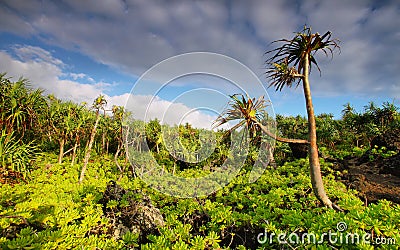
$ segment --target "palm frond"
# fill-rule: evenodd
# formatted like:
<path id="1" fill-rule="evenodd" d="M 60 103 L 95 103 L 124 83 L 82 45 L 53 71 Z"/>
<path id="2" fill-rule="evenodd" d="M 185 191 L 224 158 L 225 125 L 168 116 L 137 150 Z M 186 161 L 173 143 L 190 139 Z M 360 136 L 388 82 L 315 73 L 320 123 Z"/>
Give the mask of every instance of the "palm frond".
<path id="1" fill-rule="evenodd" d="M 321 36 L 319 33 L 311 33 L 311 27 L 305 26 L 302 31 L 295 33 L 295 36 L 291 40 L 285 39 L 276 40 L 270 44 L 279 43 L 283 43 L 283 45 L 277 48 L 270 50 L 265 53 L 266 55 L 273 54 L 269 59 L 265 61 L 267 68 L 266 74 L 268 75 L 267 77 L 270 81 L 270 87 L 274 86 L 277 91 L 281 91 L 285 85 L 286 86 L 290 87 L 294 84 L 299 85 L 301 80 L 304 76 L 304 61 L 308 56 L 310 71 L 313 64 L 321 74 L 320 68 L 314 56 L 318 51 L 322 51 L 325 55 L 333 57 L 333 53 L 335 49 L 340 49 L 338 44 L 340 41 L 336 39 L 331 39 L 331 32 L 329 31 Z"/>
<path id="2" fill-rule="evenodd" d="M 231 99 L 228 104 L 230 108 L 227 108 L 214 122 L 213 126 L 214 128 L 233 121 L 238 120 L 240 121 L 226 132 L 230 132 L 244 126 L 249 130 L 251 137 L 255 136 L 260 130 L 259 125 L 254 121 L 256 120 L 261 121 L 264 117 L 264 109 L 267 105 L 263 95 L 258 98 L 258 99 L 247 97 L 241 94 L 230 95 Z"/>

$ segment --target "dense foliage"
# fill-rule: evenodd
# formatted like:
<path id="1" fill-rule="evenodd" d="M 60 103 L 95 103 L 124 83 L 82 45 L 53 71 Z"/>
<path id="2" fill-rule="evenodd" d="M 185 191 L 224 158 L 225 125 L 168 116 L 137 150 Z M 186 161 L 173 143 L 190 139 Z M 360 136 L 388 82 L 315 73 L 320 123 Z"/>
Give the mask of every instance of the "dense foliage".
<path id="1" fill-rule="evenodd" d="M 0 183 L 0 249 L 126 249 L 139 247 L 143 249 L 214 249 L 218 248 L 245 249 L 286 249 L 291 248 L 312 249 L 373 249 L 378 246 L 387 249 L 397 249 L 400 241 L 400 205 L 384 200 L 366 206 L 358 197 L 356 191 L 346 188 L 339 180 L 342 174 L 334 169 L 328 160 L 362 155 L 367 152 L 374 157 L 387 157 L 397 153 L 391 149 L 373 147 L 375 137 L 400 128 L 400 118 L 397 108 L 389 102 L 380 107 L 371 103 L 358 113 L 348 105 L 344 107 L 342 119 L 335 119 L 329 114 L 322 114 L 316 117 L 322 170 L 327 191 L 332 199 L 345 211 L 339 212 L 322 207 L 312 193 L 307 160 L 294 158 L 291 149 L 287 144 L 277 143 L 274 155 L 278 164 L 277 168 L 269 167 L 256 182 L 249 183 L 250 172 L 257 155 L 252 153 L 260 149 L 260 142 L 255 142 L 241 172 L 226 186 L 206 197 L 181 199 L 164 195 L 149 187 L 132 173 L 132 167 L 126 159 L 122 139 L 123 116 L 128 115 L 121 106 L 106 110 L 104 105 L 90 106 L 57 99 L 53 96 L 46 96 L 39 90 L 30 89 L 26 80 L 13 81 L 1 74 L 1 124 L 0 156 L 1 160 Z M 224 139 L 218 140 L 211 156 L 197 164 L 173 156 L 197 157 L 186 154 L 184 150 L 194 151 L 200 146 L 199 137 L 207 133 L 188 124 L 174 127 L 178 132 L 180 146 L 173 146 L 177 152 L 170 152 L 164 142 L 162 130 L 169 131 L 174 128 L 153 120 L 145 125 L 145 136 L 147 144 L 158 164 L 164 167 L 165 171 L 187 177 L 206 175 L 212 172 L 225 161 L 230 143 L 225 131 L 216 132 Z M 144 201 L 152 204 L 162 214 L 163 224 L 150 233 L 122 229 L 120 220 L 129 207 Z M 306 118 L 277 116 L 278 132 L 280 136 L 305 139 L 307 134 Z M 346 234 L 369 235 L 375 239 L 385 239 L 387 244 L 360 242 L 356 244 L 342 240 L 334 242 L 322 237 L 329 232 Z M 103 203 L 104 193 L 110 181 L 114 181 L 127 191 L 117 199 Z M 84 180 L 78 185 L 78 179 L 85 162 L 85 155 L 93 134 L 94 138 Z M 307 241 L 292 243 L 288 237 L 292 233 L 300 236 L 314 234 L 318 243 Z M 286 233 L 286 243 L 280 243 L 277 236 L 281 233 Z M 133 141 L 131 145 L 139 150 L 145 146 Z M 337 230 L 344 222 L 346 227 L 344 231 Z M 269 240 L 259 242 L 267 234 Z M 92 133 L 98 117 L 98 127 Z M 129 215 L 135 217 L 137 212 Z"/>

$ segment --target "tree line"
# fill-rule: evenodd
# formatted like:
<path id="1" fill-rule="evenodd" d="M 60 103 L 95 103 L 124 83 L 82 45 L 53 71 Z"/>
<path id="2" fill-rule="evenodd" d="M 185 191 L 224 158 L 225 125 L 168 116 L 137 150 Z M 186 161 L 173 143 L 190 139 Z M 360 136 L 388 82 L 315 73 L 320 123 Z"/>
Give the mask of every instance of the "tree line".
<path id="1" fill-rule="evenodd" d="M 12 169 L 24 173 L 29 170 L 33 159 L 40 153 L 46 152 L 57 153 L 57 163 L 62 163 L 67 156 L 71 165 L 88 162 L 91 155 L 115 154 L 117 158 L 125 155 L 123 140 L 123 117 L 128 114 L 122 106 L 113 106 L 111 110 L 106 109 L 107 100 L 102 96 L 97 97 L 91 105 L 84 103 L 79 104 L 58 99 L 53 95 L 44 95 L 42 90 L 30 88 L 28 80 L 22 79 L 15 81 L 1 73 L 0 77 L 1 87 L 0 100 L 2 104 L 0 108 L 1 142 L 0 140 L 1 160 L 3 169 Z M 341 119 L 334 119 L 333 114 L 320 114 L 316 116 L 318 145 L 332 150 L 339 149 L 350 149 L 354 147 L 370 147 L 372 141 L 375 137 L 400 127 L 399 109 L 392 103 L 386 102 L 380 107 L 371 101 L 363 110 L 357 111 L 348 103 L 344 105 Z M 146 123 L 146 139 L 149 149 L 153 151 L 158 162 L 166 166 L 166 171 L 174 171 L 189 168 L 213 168 L 221 164 L 229 149 L 229 139 L 218 141 L 216 148 L 210 157 L 199 164 L 193 164 L 176 159 L 185 152 L 169 152 L 163 143 L 163 137 L 162 130 L 167 131 L 173 129 L 168 125 L 163 125 L 156 119 Z M 300 116 L 288 116 L 276 115 L 277 136 L 291 138 L 307 139 L 307 118 Z M 180 140 L 172 140 L 193 152 L 199 147 L 199 134 L 204 133 L 204 129 L 193 128 L 190 124 L 177 126 Z M 283 160 L 294 155 L 289 147 L 278 142 L 274 155 L 279 160 Z M 222 138 L 225 132 L 221 130 L 216 133 Z M 144 145 L 135 144 L 131 145 L 139 149 Z M 255 143 L 254 150 L 260 145 Z M 137 120 L 133 122 L 143 122 Z"/>
<path id="2" fill-rule="evenodd" d="M 33 159 L 42 152 L 58 152 L 57 163 L 62 163 L 65 156 L 69 156 L 72 165 L 81 160 L 87 166 L 93 146 L 95 154 L 106 154 L 120 152 L 122 145 L 122 118 L 126 112 L 122 106 L 113 106 L 111 110 L 106 110 L 107 100 L 101 95 L 95 99 L 92 105 L 85 103 L 78 104 L 71 101 L 60 100 L 53 95 L 45 95 L 41 89 L 31 89 L 28 80 L 24 79 L 13 81 L 3 73 L 0 77 L 1 88 L 0 97 L 1 105 L 0 109 L 1 121 L 0 119 L 1 135 L 0 146 L 2 167 L 26 173 L 32 165 Z"/>

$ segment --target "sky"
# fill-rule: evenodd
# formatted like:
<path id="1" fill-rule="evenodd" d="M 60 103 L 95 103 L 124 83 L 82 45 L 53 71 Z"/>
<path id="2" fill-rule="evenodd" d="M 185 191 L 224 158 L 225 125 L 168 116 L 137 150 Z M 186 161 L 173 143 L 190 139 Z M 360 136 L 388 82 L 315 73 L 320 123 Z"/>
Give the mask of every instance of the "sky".
<path id="1" fill-rule="evenodd" d="M 229 95 L 243 91 L 253 97 L 263 95 L 270 100 L 276 114 L 305 116 L 306 112 L 302 88 L 284 88 L 280 93 L 269 87 L 265 72 L 266 51 L 275 48 L 270 42 L 284 38 L 291 38 L 306 25 L 311 26 L 313 31 L 322 34 L 329 30 L 340 42 L 340 51 L 335 52 L 333 58 L 317 57 L 322 73 L 313 68 L 310 80 L 316 114 L 331 113 L 339 119 L 344 105 L 348 102 L 360 112 L 371 100 L 378 104 L 388 101 L 400 106 L 400 1 L 337 0 L 333 1 L 308 0 L 244 1 L 225 1 L 205 0 L 201 1 L 105 0 L 66 0 L 62 1 L 34 0 L 1 0 L 0 5 L 0 72 L 5 72 L 16 81 L 20 77 L 28 78 L 32 87 L 41 89 L 62 99 L 91 103 L 100 94 L 104 94 L 110 105 L 127 105 L 139 119 L 158 118 L 166 123 L 190 122 L 197 127 L 208 127 L 229 101 Z"/>

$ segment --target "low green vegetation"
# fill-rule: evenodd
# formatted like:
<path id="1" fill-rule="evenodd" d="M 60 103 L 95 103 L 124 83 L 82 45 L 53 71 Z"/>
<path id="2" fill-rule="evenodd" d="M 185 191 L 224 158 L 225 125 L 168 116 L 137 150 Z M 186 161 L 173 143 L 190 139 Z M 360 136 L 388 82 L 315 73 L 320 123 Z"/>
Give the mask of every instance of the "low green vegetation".
<path id="1" fill-rule="evenodd" d="M 279 243 L 277 238 L 263 244 L 257 243 L 257 236 L 266 231 L 269 235 L 282 233 L 315 234 L 320 241 L 323 233 L 336 232 L 338 223 L 344 222 L 348 228 L 342 234 L 351 233 L 361 236 L 359 244 L 344 241 L 333 243 L 325 239 L 323 243 L 317 245 L 317 249 L 345 248 L 350 249 L 373 249 L 374 245 L 361 242 L 362 235 L 372 234 L 376 237 L 384 238 L 393 243 L 379 246 L 388 249 L 396 249 L 399 241 L 400 206 L 384 200 L 366 207 L 356 195 L 355 191 L 349 190 L 341 183 L 337 181 L 329 163 L 321 161 L 326 187 L 331 196 L 346 212 L 338 212 L 322 207 L 312 193 L 308 172 L 308 162 L 304 159 L 288 162 L 276 169 L 269 168 L 257 182 L 248 184 L 248 171 L 243 171 L 228 185 L 210 196 L 202 198 L 181 199 L 163 195 L 148 187 L 138 179 L 126 174 L 117 183 L 127 189 L 149 196 L 154 206 L 159 208 L 166 223 L 152 234 L 144 235 L 128 232 L 117 237 L 113 229 L 115 221 L 105 216 L 100 202 L 108 182 L 120 178 L 120 173 L 110 157 L 98 158 L 89 165 L 85 181 L 82 185 L 77 185 L 81 164 L 71 165 L 67 162 L 61 164 L 53 163 L 58 160 L 54 157 L 41 157 L 37 162 L 37 169 L 31 172 L 28 183 L 22 182 L 13 186 L 7 184 L 1 186 L 0 212 L 0 224 L 1 232 L 0 245 L 2 249 L 68 249 L 84 247 L 86 249 L 123 249 L 137 247 L 144 249 L 212 249 L 218 248 L 249 249 L 280 249 L 288 246 Z M 109 208 L 126 206 L 127 202 L 123 199 L 108 202 Z M 308 248 L 316 242 L 292 242 L 291 247 Z M 182 176 L 192 176 L 192 169 L 181 171 Z"/>

